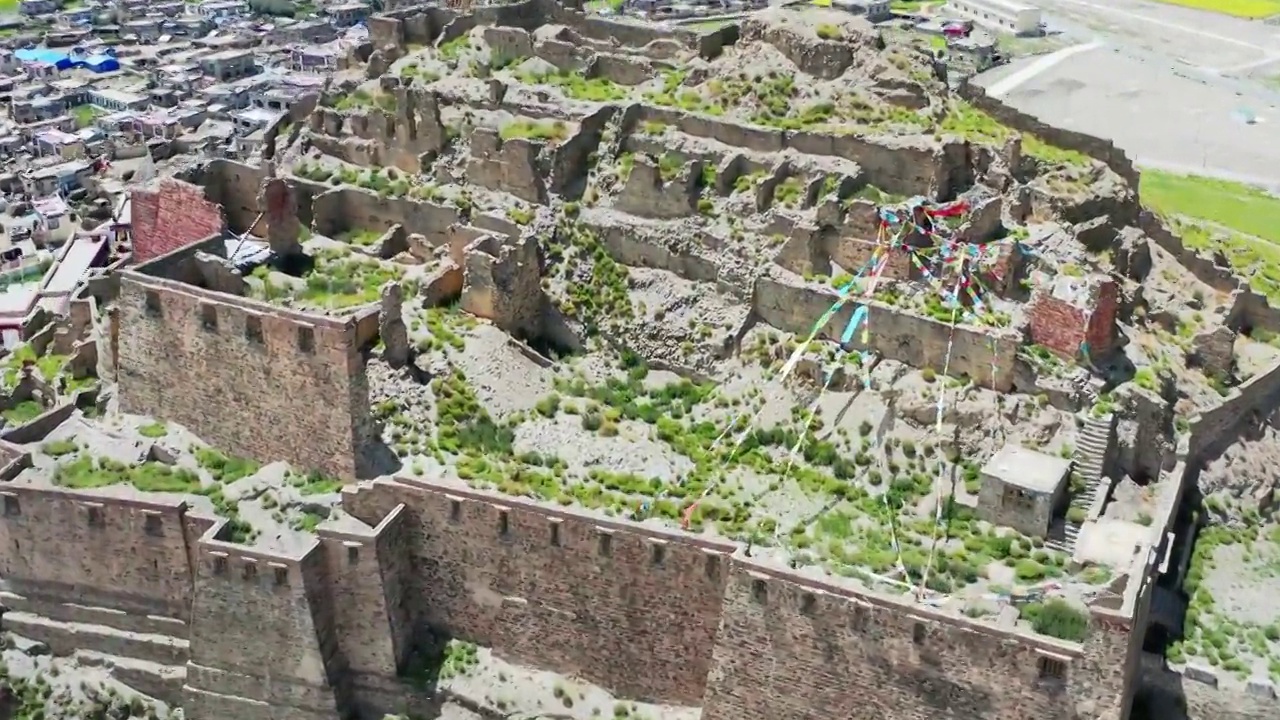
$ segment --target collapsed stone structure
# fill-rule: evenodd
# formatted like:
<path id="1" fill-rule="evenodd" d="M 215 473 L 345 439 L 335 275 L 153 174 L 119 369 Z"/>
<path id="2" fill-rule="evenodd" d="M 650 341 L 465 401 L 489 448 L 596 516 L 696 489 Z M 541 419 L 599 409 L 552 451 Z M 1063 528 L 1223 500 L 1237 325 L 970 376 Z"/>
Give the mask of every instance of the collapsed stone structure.
<path id="1" fill-rule="evenodd" d="M 1163 503 L 1157 542 L 1135 544 L 1129 566 L 1090 604 L 1087 636 L 1080 644 L 1033 636 L 770 566 L 739 546 L 470 490 L 449 481 L 394 477 L 344 488 L 341 507 L 353 522 L 318 528 L 314 541 L 290 553 L 234 543 L 228 523 L 178 501 L 92 496 L 63 489 L 0 485 L 0 573 L 9 583 L 5 627 L 45 640 L 60 654 L 86 648 L 137 661 L 117 669 L 136 688 L 183 706 L 188 718 L 326 718 L 424 712 L 434 701 L 405 675 L 431 631 L 469 638 L 521 663 L 582 676 L 629 697 L 696 706 L 711 720 L 806 717 L 817 711 L 840 717 L 1128 718 L 1135 694 L 1173 688 L 1195 712 L 1251 720 L 1274 717 L 1279 706 L 1263 686 L 1244 698 L 1172 671 L 1143 651 L 1159 576 L 1175 552 L 1169 536 L 1182 494 Z M 313 114 L 303 142 L 332 159 L 422 173 L 445 156 L 444 175 L 536 206 L 529 221 L 455 197 L 411 195 L 215 161 L 197 179 L 235 227 L 254 231 L 258 215 L 266 219 L 266 248 L 283 257 L 298 256 L 301 225 L 330 238 L 369 228 L 379 234 L 366 253 L 423 267 L 418 294 L 429 306 L 451 301 L 518 337 L 576 346 L 594 323 L 564 311 L 548 286 L 545 236 L 566 243 L 585 230 L 618 265 L 659 269 L 713 287 L 742 304 L 718 345 L 727 349 L 756 323 L 803 335 L 837 297 L 826 276 L 864 264 L 873 252 L 879 202 L 856 196 L 869 190 L 941 200 L 972 192 L 974 211 L 957 233 L 976 243 L 1032 216 L 1089 224 L 1114 255 L 1123 282 L 1138 282 L 1149 266 L 1144 243 L 1115 231 L 1135 223 L 1165 250 L 1178 241 L 1136 209 L 1136 172 L 1123 154 L 1103 141 L 1047 127 L 963 86 L 966 98 L 1012 127 L 1089 157 L 1091 177 L 1115 192 L 1066 199 L 1030 182 L 1017 136 L 993 148 L 954 139 L 882 138 L 757 127 L 646 101 L 569 111 L 494 78 L 479 98 L 449 87 L 426 89 L 383 74 L 376 82 L 395 107 L 336 108 L 336 90 Z M 366 358 L 377 339 L 395 368 L 411 362 L 397 282 L 384 286 L 375 301 L 338 314 L 291 309 L 247 297 L 239 238 L 210 228 L 209 237 L 119 273 L 117 376 L 121 409 L 178 423 L 230 453 L 316 469 L 347 480 L 377 473 L 378 441 L 370 410 Z M 1040 392 L 1046 378 L 1026 375 L 1021 353 L 1035 343 L 1064 358 L 1100 358 L 1116 345 L 1123 305 L 1115 278 L 1061 274 L 1030 293 L 1026 314 L 1001 327 L 944 322 L 924 309 L 870 298 L 866 303 L 874 334 L 849 346 L 1001 391 Z M 372 63 L 387 71 L 415 45 L 444 45 L 478 31 L 488 46 L 631 86 L 656 76 L 663 56 L 685 49 L 712 58 L 736 39 L 737 28 L 697 34 L 611 23 L 537 0 L 458 14 L 436 7 L 371 19 Z M 1280 391 L 1275 369 L 1238 388 L 1222 405 L 1194 417 L 1186 448 L 1161 446 L 1164 404 L 1140 394 L 1120 452 L 1114 418 L 1100 418 L 1104 462 L 1194 481 L 1195 462 Z M 834 76 L 869 59 L 875 45 L 812 41 L 790 28 L 745 27 L 743 35 L 774 44 L 807 73 Z M 765 215 L 753 234 L 782 238 L 761 248 L 695 224 L 708 206 L 737 194 L 744 213 Z M 471 108 L 554 124 L 560 138 L 504 137 L 501 128 L 457 124 Z M 634 159 L 606 207 L 589 207 L 586 182 L 601 152 Z M 1228 325 L 1280 328 L 1279 315 L 1237 283 Z M 1017 297 L 1027 258 L 1007 249 L 989 287 L 1002 300 Z M 638 350 L 666 359 L 662 320 L 645 316 Z M 919 278 L 904 254 L 885 264 L 886 280 Z M 657 125 L 691 141 L 670 161 L 671 142 L 645 131 Z M 848 306 L 819 332 L 834 341 L 855 310 Z M 1061 394 L 1061 402 L 1081 410 L 1094 398 L 1086 388 Z M 888 96 L 912 105 L 920 84 L 901 83 Z M 574 202 L 573 226 L 537 214 L 551 204 L 567 216 Z M 459 127 L 469 127 L 466 152 L 448 156 Z M 27 461 L 8 446 L 7 479 Z M 1206 340 L 1201 363 L 1226 363 Z M 536 32 L 556 22 L 574 34 Z"/>

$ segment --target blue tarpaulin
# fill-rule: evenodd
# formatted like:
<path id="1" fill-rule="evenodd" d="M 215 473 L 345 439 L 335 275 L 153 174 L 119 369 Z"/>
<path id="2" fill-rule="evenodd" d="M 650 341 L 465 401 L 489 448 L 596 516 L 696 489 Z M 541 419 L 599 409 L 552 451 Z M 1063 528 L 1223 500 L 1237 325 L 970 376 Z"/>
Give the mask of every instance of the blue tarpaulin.
<path id="1" fill-rule="evenodd" d="M 65 70 L 72 67 L 83 67 L 99 73 L 111 72 L 119 69 L 119 62 L 114 56 L 107 54 L 84 55 L 68 53 L 48 48 L 26 48 L 17 50 L 14 54 L 21 62 L 46 62 L 54 65 L 60 70 Z"/>

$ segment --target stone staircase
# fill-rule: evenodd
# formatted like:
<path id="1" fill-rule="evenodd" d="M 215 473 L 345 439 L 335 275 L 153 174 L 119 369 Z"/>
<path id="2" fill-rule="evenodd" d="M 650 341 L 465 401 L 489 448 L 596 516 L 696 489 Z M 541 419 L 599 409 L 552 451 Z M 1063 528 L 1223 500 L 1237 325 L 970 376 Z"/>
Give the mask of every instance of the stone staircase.
<path id="1" fill-rule="evenodd" d="M 1073 469 L 1083 486 L 1082 490 L 1072 495 L 1060 542 L 1064 551 L 1074 552 L 1082 524 L 1071 519 L 1070 514 L 1087 513 L 1099 499 L 1099 494 L 1106 491 L 1106 481 L 1104 475 L 1115 426 L 1115 415 L 1109 414 L 1099 418 L 1090 414 L 1083 428 L 1073 455 Z"/>

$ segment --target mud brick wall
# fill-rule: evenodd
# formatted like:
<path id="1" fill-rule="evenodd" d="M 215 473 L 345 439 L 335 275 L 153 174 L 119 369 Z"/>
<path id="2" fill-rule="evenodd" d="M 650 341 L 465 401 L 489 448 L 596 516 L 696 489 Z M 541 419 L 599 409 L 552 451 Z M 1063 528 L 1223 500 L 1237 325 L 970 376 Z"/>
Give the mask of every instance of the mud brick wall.
<path id="1" fill-rule="evenodd" d="M 193 581 L 184 533 L 186 505 L 179 501 L 146 501 L 95 496 L 68 490 L 3 483 L 0 488 L 0 571 L 13 590 L 36 602 L 46 601 L 81 604 L 187 620 Z"/>
<path id="2" fill-rule="evenodd" d="M 420 625 L 447 628 L 454 636 L 489 646 L 514 661 L 581 676 L 624 696 L 696 705 L 703 696 L 719 614 L 729 546 L 544 508 L 523 500 L 405 479 L 344 490 L 344 509 L 367 523 L 377 522 L 396 505 L 403 503 L 409 516 L 414 575 L 409 582 L 409 603 Z"/>
<path id="3" fill-rule="evenodd" d="M 349 478 L 372 471 L 364 465 L 374 434 L 369 413 L 368 384 L 357 338 L 357 317 L 338 319 L 291 311 L 128 270 L 123 274 L 119 306 L 119 397 L 122 410 L 179 423 L 225 452 L 264 461 L 287 460 L 297 467 L 312 468 L 336 477 Z"/>
<path id="4" fill-rule="evenodd" d="M 298 558 L 255 551 L 218 539 L 225 525 L 210 530 L 200 541 L 196 574 L 196 596 L 190 629 L 190 658 L 183 710 L 193 720 L 219 720 L 230 717 L 263 720 L 282 717 L 332 720 L 343 703 L 332 682 L 342 670 L 330 604 L 326 562 L 322 548 L 315 542 Z"/>
<path id="5" fill-rule="evenodd" d="M 1081 354 L 1084 344 L 1088 343 L 1088 351 L 1094 358 L 1108 350 L 1114 342 L 1116 331 L 1116 317 L 1118 306 L 1118 291 L 1114 281 L 1106 280 L 1071 297 L 1052 289 L 1039 288 L 1028 309 L 1030 334 L 1031 340 L 1064 357 L 1073 358 Z"/>

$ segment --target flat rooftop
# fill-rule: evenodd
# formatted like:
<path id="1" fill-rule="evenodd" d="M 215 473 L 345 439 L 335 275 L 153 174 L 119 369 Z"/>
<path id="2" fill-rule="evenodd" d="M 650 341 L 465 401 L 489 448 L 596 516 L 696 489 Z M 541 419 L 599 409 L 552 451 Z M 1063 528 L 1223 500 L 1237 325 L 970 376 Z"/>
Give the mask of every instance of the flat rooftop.
<path id="1" fill-rule="evenodd" d="M 1000 479 L 1004 483 L 1042 494 L 1052 494 L 1059 488 L 1071 470 L 1071 461 L 1025 448 L 1020 445 L 1009 444 L 1005 446 L 993 456 L 983 468 L 983 474 Z"/>

